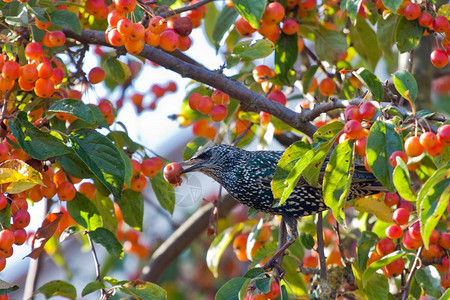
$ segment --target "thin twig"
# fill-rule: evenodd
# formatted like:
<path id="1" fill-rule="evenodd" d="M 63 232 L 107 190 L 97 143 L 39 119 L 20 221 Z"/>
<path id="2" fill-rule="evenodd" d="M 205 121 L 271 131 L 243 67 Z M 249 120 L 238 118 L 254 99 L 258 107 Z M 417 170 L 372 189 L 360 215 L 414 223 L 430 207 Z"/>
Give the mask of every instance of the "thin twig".
<path id="1" fill-rule="evenodd" d="M 349 261 L 345 255 L 344 253 L 344 249 L 341 236 L 340 233 L 340 226 L 338 222 L 336 222 L 336 226 L 334 226 L 338 240 L 338 247 L 341 257 L 345 267 L 350 267 L 349 262 Z"/>
<path id="2" fill-rule="evenodd" d="M 158 13 L 158 15 L 163 17 L 165 18 L 182 13 L 183 12 L 194 10 L 210 2 L 216 1 L 214 0 L 203 0 L 194 4 L 182 7 L 178 9 L 173 10 L 161 13 Z"/>
<path id="3" fill-rule="evenodd" d="M 422 245 L 418 250 L 410 272 L 407 278 L 407 280 L 403 290 L 402 300 L 406 300 L 408 298 L 409 292 L 409 287 L 413 278 L 414 275 L 417 269 L 417 267 L 420 261 L 420 256 L 423 250 L 424 246 Z"/>
<path id="4" fill-rule="evenodd" d="M 89 234 L 86 232 L 85 234 L 87 235 L 89 243 L 91 247 L 91 251 L 93 256 L 96 272 L 96 280 L 101 283 L 103 282 L 101 276 L 100 264 L 98 259 L 94 245 L 92 240 Z M 105 290 L 103 289 L 101 289 L 101 297 L 104 298 L 105 296 Z"/>
<path id="5" fill-rule="evenodd" d="M 318 213 L 317 216 L 317 227 L 316 225 L 317 231 L 317 241 L 318 247 L 317 245 L 317 250 L 319 257 L 320 277 L 323 281 L 327 279 L 326 264 L 326 260 L 324 252 L 324 247 L 325 247 L 324 243 L 323 234 L 323 220 L 322 213 Z"/>

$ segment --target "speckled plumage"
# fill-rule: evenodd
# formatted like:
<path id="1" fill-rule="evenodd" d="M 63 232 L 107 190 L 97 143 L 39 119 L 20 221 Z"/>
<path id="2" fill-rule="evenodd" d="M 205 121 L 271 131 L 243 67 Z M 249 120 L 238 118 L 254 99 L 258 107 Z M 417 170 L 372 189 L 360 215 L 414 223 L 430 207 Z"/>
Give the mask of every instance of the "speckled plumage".
<path id="1" fill-rule="evenodd" d="M 271 183 L 277 164 L 283 153 L 282 151 L 248 151 L 228 145 L 215 145 L 200 152 L 185 164 L 193 164 L 192 167 L 186 168 L 184 172 L 197 171 L 204 173 L 218 182 L 239 202 L 264 212 L 280 215 L 290 218 L 296 218 L 317 213 L 327 209 L 323 200 L 321 188 L 315 188 L 308 185 L 304 180 L 300 180 L 297 186 L 284 204 L 278 207 L 273 207 L 274 200 L 271 188 Z M 357 167 L 354 173 L 349 198 L 355 198 L 380 192 L 383 188 L 372 174 L 368 172 L 363 168 Z"/>

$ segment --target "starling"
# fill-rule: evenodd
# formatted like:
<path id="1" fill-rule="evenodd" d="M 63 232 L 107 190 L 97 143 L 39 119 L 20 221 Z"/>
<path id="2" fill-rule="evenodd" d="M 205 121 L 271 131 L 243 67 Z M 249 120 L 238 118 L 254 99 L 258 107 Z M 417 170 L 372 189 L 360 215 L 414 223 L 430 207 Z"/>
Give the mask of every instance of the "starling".
<path id="1" fill-rule="evenodd" d="M 301 178 L 288 199 L 281 206 L 274 206 L 275 202 L 271 188 L 271 182 L 283 151 L 248 151 L 228 145 L 220 144 L 209 147 L 206 147 L 188 161 L 182 163 L 185 168 L 182 173 L 195 171 L 200 172 L 212 178 L 224 187 L 232 197 L 243 204 L 264 212 L 282 216 L 287 228 L 288 240 L 274 256 L 278 256 L 295 241 L 298 235 L 297 228 L 297 220 L 301 217 L 315 214 L 328 209 L 323 200 L 321 188 L 312 187 Z M 351 187 L 349 193 L 350 199 L 378 193 L 385 190 L 373 175 L 365 170 L 363 166 L 355 166 Z M 325 163 L 322 169 L 322 174 L 325 169 Z"/>

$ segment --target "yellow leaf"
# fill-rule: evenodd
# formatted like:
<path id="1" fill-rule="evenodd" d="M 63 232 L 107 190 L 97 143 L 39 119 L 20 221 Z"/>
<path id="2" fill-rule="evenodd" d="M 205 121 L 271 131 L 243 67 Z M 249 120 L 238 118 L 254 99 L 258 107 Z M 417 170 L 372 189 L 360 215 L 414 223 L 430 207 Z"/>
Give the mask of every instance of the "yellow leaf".
<path id="1" fill-rule="evenodd" d="M 0 184 L 10 183 L 5 191 L 11 194 L 16 194 L 24 191 L 29 189 L 37 184 L 44 185 L 42 181 L 42 177 L 41 173 L 36 170 L 29 165 L 22 161 L 15 159 L 11 159 L 13 160 L 8 160 L 1 164 L 0 165 Z"/>
<path id="2" fill-rule="evenodd" d="M 347 295 L 353 299 L 358 300 L 366 300 L 368 299 L 366 295 L 360 290 L 354 290 L 356 291 L 345 292 L 344 296 L 348 296 Z"/>
<path id="3" fill-rule="evenodd" d="M 392 223 L 392 210 L 389 206 L 384 203 L 384 194 L 379 194 L 361 198 L 355 200 L 354 208 L 360 211 L 373 213 L 379 219 L 382 221 Z"/>

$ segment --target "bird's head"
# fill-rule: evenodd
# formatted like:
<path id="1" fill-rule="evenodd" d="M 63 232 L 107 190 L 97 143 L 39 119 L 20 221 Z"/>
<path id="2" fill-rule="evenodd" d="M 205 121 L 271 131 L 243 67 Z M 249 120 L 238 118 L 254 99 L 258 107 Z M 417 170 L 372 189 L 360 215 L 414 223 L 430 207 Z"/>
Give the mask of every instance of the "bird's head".
<path id="1" fill-rule="evenodd" d="M 216 174 L 225 170 L 229 169 L 233 163 L 235 164 L 239 159 L 240 154 L 243 150 L 229 145 L 219 144 L 217 145 L 209 145 L 204 147 L 200 150 L 190 159 L 179 164 L 185 169 L 181 173 L 186 173 L 194 171 L 201 172 L 207 174 Z"/>

